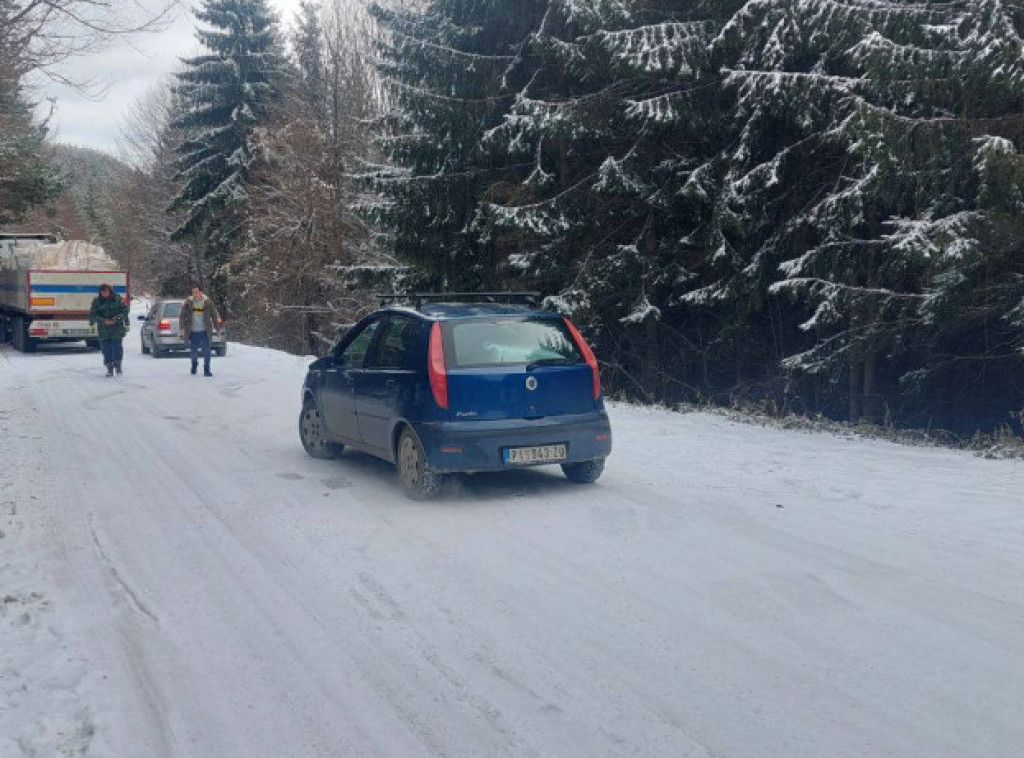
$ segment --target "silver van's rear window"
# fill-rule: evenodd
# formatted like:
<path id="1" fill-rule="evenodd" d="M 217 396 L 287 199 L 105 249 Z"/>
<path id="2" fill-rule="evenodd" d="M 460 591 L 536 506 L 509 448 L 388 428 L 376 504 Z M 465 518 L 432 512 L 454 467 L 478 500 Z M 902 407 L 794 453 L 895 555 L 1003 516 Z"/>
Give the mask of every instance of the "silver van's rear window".
<path id="1" fill-rule="evenodd" d="M 453 368 L 516 365 L 536 363 L 582 363 L 583 358 L 563 321 L 550 319 L 506 318 L 505 319 L 465 321 L 452 323 L 448 326 L 450 353 L 448 357 L 454 363 Z"/>

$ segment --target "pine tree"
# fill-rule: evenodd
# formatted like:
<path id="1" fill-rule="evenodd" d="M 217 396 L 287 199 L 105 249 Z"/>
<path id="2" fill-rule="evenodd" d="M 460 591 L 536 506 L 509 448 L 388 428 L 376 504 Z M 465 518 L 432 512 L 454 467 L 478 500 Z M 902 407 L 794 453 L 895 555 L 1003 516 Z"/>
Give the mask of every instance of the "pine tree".
<path id="1" fill-rule="evenodd" d="M 783 1 L 751 3 L 729 23 L 717 42 L 733 62 L 727 81 L 737 94 L 736 117 L 742 125 L 742 139 L 732 158 L 726 199 L 745 232 L 733 269 L 720 279 L 719 289 L 758 291 L 782 275 L 771 291 L 795 294 L 814 307 L 802 326 L 816 344 L 787 358 L 789 369 L 815 374 L 848 392 L 850 419 L 881 420 L 902 389 L 917 388 L 945 347 L 943 332 L 958 320 L 949 310 L 950 303 L 969 300 L 983 270 L 990 276 L 1012 259 L 1004 245 L 997 267 L 983 243 L 1014 214 L 1020 189 L 1020 161 L 1012 140 L 1022 138 L 1008 114 L 1021 112 L 1020 41 L 1012 15 L 996 0 L 951 4 L 853 4 L 820 0 L 795 4 Z M 1014 340 L 1000 339 L 1001 356 L 1012 359 Z M 997 313 L 986 307 L 984 317 L 996 328 Z"/>
<path id="2" fill-rule="evenodd" d="M 434 285 L 529 287 L 545 290 L 551 304 L 575 314 L 599 342 L 615 386 L 652 398 L 741 397 L 867 420 L 958 421 L 999 423 L 1024 389 L 1021 357 L 1024 291 L 1020 234 L 1024 173 L 1018 115 L 1024 105 L 1021 32 L 1024 14 L 1003 0 L 898 3 L 881 0 L 722 0 L 547 0 L 518 4 L 511 19 L 505 3 L 432 0 L 414 10 L 377 12 L 389 34 L 382 68 L 395 104 L 384 144 L 391 165 L 372 176 L 389 201 L 380 214 L 398 252 Z M 987 389 L 976 398 L 963 391 L 968 376 Z"/>
<path id="3" fill-rule="evenodd" d="M 297 28 L 292 41 L 298 69 L 299 96 L 307 110 L 319 121 L 325 121 L 329 100 L 327 82 L 328 77 L 324 60 L 324 49 L 325 43 L 323 27 L 320 18 L 320 6 L 308 0 L 302 0 L 297 21 Z"/>
<path id="4" fill-rule="evenodd" d="M 20 220 L 28 210 L 55 198 L 61 191 L 61 182 L 47 160 L 46 127 L 33 122 L 32 109 L 18 90 L 4 92 L 4 86 L 0 82 L 0 225 Z"/>
<path id="5" fill-rule="evenodd" d="M 390 9 L 374 5 L 373 13 L 384 30 L 379 69 L 392 108 L 383 122 L 381 148 L 389 164 L 366 174 L 370 187 L 383 195 L 384 202 L 371 209 L 396 258 L 414 267 L 409 286 L 461 290 L 496 286 L 492 244 L 477 228 L 477 210 L 488 187 L 503 180 L 508 169 L 492 159 L 482 145 L 485 132 L 499 124 L 521 82 L 526 39 L 540 21 L 547 4 L 544 0 L 462 2 L 458 0 L 434 0 L 421 9 Z"/>
<path id="6" fill-rule="evenodd" d="M 726 4 L 710 10 L 695 3 L 610 2 L 551 2 L 530 41 L 530 73 L 502 125 L 487 134 L 487 143 L 509 163 L 526 164 L 483 211 L 483 221 L 504 254 L 502 264 L 509 277 L 552 294 L 549 302 L 576 315 L 600 342 L 615 384 L 648 397 L 663 396 L 665 373 L 702 374 L 702 367 L 685 359 L 683 346 L 700 339 L 692 321 L 684 325 L 682 294 L 695 287 L 702 250 L 717 243 L 713 211 L 719 156 L 729 136 L 721 125 L 716 66 L 708 51 Z M 702 381 L 703 377 L 687 376 L 686 381 Z"/>
<path id="7" fill-rule="evenodd" d="M 33 104 L 25 94 L 25 77 L 31 69 L 25 59 L 25 44 L 23 30 L 13 24 L 14 12 L 19 9 L 8 2 L 0 1 L 0 224 L 10 223 L 18 220 L 31 208 L 51 200 L 59 194 L 61 187 L 57 176 L 48 163 L 46 152 L 47 126 L 36 122 L 33 116 Z"/>
<path id="8" fill-rule="evenodd" d="M 174 231 L 174 240 L 201 240 L 204 250 L 204 270 L 192 273 L 210 280 L 208 286 L 214 295 L 223 301 L 226 273 L 223 268 L 239 238 L 247 196 L 254 130 L 268 119 L 274 103 L 279 99 L 280 87 L 287 70 L 276 22 L 265 0 L 206 0 L 196 17 L 210 28 L 197 28 L 197 38 L 210 52 L 185 61 L 186 69 L 178 74 L 177 96 L 184 111 L 172 125 L 187 134 L 179 147 L 178 178 L 182 185 L 171 207 L 185 211 L 185 221 Z"/>

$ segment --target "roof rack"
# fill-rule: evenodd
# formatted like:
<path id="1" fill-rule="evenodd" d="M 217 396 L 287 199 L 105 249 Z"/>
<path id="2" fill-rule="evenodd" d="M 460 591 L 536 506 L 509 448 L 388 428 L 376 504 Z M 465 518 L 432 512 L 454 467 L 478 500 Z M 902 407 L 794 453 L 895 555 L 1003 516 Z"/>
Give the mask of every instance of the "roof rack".
<path id="1" fill-rule="evenodd" d="M 402 301 L 411 302 L 414 308 L 418 310 L 426 303 L 438 302 L 455 303 L 498 303 L 521 304 L 535 306 L 539 304 L 541 296 L 540 292 L 444 292 L 440 293 L 405 293 L 379 294 L 381 308 L 390 303 Z"/>

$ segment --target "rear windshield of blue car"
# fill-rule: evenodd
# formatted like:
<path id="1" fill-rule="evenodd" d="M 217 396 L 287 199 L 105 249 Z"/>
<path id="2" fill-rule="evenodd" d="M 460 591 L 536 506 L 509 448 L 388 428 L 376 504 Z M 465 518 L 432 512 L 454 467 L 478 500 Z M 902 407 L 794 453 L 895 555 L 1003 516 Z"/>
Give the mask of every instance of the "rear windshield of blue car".
<path id="1" fill-rule="evenodd" d="M 448 357 L 453 368 L 540 364 L 575 364 L 584 360 L 570 333 L 562 320 L 520 317 L 455 322 L 448 325 L 450 351 Z"/>

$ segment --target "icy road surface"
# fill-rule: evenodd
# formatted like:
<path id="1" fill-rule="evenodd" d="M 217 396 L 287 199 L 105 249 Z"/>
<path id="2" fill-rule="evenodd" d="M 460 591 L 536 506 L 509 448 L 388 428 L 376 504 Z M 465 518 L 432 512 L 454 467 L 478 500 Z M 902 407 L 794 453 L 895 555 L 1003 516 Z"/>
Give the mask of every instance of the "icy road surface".
<path id="1" fill-rule="evenodd" d="M 715 416 L 612 407 L 616 450 L 598 486 L 572 486 L 553 468 L 468 478 L 437 503 L 413 503 L 402 495 L 392 467 L 357 454 L 326 462 L 307 458 L 296 437 L 300 384 L 307 360 L 233 344 L 211 379 L 188 376 L 188 360 L 141 357 L 134 321 L 122 378 L 106 379 L 98 354 L 74 347 L 23 355 L 0 347 L 0 755 L 235 758 L 327 756 L 597 756 L 1008 758 L 1024 751 L 1024 465 L 954 453 L 739 425 Z"/>

